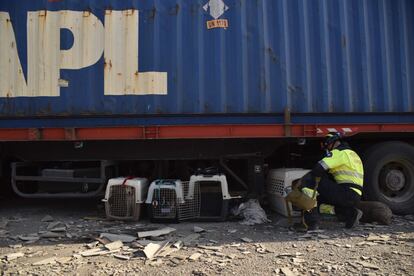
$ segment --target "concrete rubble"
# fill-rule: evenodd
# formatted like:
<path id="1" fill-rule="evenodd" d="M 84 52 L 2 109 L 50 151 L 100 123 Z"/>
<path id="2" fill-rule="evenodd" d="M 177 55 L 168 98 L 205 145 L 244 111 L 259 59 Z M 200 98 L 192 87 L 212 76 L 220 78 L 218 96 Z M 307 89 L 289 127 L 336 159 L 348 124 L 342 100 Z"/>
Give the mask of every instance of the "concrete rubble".
<path id="1" fill-rule="evenodd" d="M 394 216 L 391 226 L 371 224 L 362 224 L 356 229 L 346 230 L 334 221 L 325 223 L 322 230 L 299 233 L 290 231 L 286 218 L 273 216 L 270 223 L 252 226 L 241 225 L 237 222 L 214 222 L 210 223 L 188 222 L 170 225 L 154 224 L 146 221 L 121 223 L 116 221 L 108 221 L 103 217 L 88 215 L 80 217 L 63 217 L 51 212 L 48 217 L 44 215 L 32 221 L 29 215 L 0 220 L 0 230 L 5 237 L 0 240 L 0 269 L 4 274 L 73 275 L 143 274 L 204 275 L 233 274 L 244 275 L 248 274 L 271 275 L 309 275 L 313 276 L 332 275 L 414 275 L 414 219 L 410 216 Z"/>

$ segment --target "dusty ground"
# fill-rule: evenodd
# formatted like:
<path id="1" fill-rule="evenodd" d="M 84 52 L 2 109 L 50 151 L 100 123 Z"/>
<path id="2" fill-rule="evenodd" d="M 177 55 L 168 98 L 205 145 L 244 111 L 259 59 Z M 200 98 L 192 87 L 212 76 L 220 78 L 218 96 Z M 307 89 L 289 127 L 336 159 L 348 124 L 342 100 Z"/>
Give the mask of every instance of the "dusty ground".
<path id="1" fill-rule="evenodd" d="M 353 230 L 345 230 L 334 218 L 327 219 L 323 222 L 321 231 L 306 234 L 289 231 L 287 219 L 270 212 L 271 223 L 255 226 L 245 226 L 235 222 L 211 223 L 188 222 L 167 225 L 177 230 L 168 236 L 155 239 L 171 240 L 170 244 L 194 234 L 194 225 L 206 230 L 182 248 L 164 257 L 157 257 L 152 260 L 146 259 L 142 251 L 143 246 L 137 243 L 126 243 L 118 251 L 111 254 L 88 257 L 83 257 L 80 253 L 90 249 L 86 246 L 102 233 L 122 233 L 137 236 L 138 231 L 164 227 L 164 224 L 152 224 L 145 220 L 135 223 L 127 223 L 105 220 L 104 209 L 97 207 L 97 202 L 75 201 L 16 200 L 10 201 L 3 201 L 0 205 L 0 270 L 2 275 L 213 275 L 221 274 L 226 275 L 414 275 L 414 216 L 394 217 L 392 226 L 364 224 Z M 54 223 L 58 238 L 37 238 L 41 236 L 48 236 L 47 227 Z M 54 219 L 48 222 L 40 221 L 48 214 Z M 88 245 L 92 248 L 102 247 L 101 243 Z M 195 260 L 188 259 L 191 255 Z M 118 258 L 130 258 L 125 260 Z"/>

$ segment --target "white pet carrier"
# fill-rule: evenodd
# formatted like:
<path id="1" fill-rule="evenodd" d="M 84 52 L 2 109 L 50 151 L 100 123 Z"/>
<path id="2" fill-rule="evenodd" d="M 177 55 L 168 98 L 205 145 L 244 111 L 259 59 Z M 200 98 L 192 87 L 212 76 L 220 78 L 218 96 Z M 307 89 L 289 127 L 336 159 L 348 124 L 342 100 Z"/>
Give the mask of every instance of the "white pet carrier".
<path id="1" fill-rule="evenodd" d="M 288 216 L 288 211 L 286 207 L 285 198 L 287 194 L 291 189 L 292 183 L 295 180 L 302 178 L 309 170 L 298 168 L 282 168 L 278 169 L 274 169 L 269 171 L 266 181 L 267 193 L 271 209 L 285 216 Z M 301 213 L 293 210 L 292 215 L 296 216 Z M 289 202 L 289 208 L 292 210 L 291 204 Z"/>
<path id="2" fill-rule="evenodd" d="M 145 178 L 129 178 L 119 177 L 110 179 L 107 186 L 104 200 L 105 204 L 106 215 L 109 219 L 132 220 L 138 220 L 140 216 L 142 204 L 143 204 L 147 195 L 148 187 L 148 180 Z"/>
<path id="3" fill-rule="evenodd" d="M 230 199 L 234 198 L 229 193 L 227 180 L 225 174 L 216 174 L 212 175 L 202 174 L 197 175 L 192 175 L 190 179 L 189 186 L 189 197 L 193 194 L 199 194 L 200 197 L 199 202 L 199 215 L 198 220 L 207 221 L 222 221 L 226 219 L 228 212 L 229 205 Z"/>

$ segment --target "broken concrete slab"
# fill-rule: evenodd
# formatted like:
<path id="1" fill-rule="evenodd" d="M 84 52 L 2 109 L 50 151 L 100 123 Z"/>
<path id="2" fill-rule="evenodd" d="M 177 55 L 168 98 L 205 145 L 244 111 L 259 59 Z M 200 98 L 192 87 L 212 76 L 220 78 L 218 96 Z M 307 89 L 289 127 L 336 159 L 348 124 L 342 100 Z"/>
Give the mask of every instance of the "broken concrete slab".
<path id="1" fill-rule="evenodd" d="M 66 235 L 64 235 L 60 233 L 54 232 L 52 232 L 48 231 L 50 232 L 45 232 L 40 234 L 39 236 L 42 238 L 61 238 L 65 236 Z"/>
<path id="2" fill-rule="evenodd" d="M 150 243 L 146 246 L 145 247 L 143 251 L 146 257 L 151 260 L 152 259 L 158 255 L 169 243 L 169 241 L 164 241 L 166 242 L 156 243 L 154 242 Z"/>
<path id="3" fill-rule="evenodd" d="M 282 275 L 289 276 L 295 276 L 297 275 L 288 268 L 289 267 L 285 267 L 280 269 L 282 271 L 280 272 L 284 274 Z"/>
<path id="4" fill-rule="evenodd" d="M 11 261 L 19 258 L 24 256 L 24 253 L 22 252 L 18 252 L 14 253 L 11 253 L 4 256 L 4 257 L 7 261 Z"/>
<path id="5" fill-rule="evenodd" d="M 57 257 L 56 260 L 57 263 L 61 264 L 65 264 L 69 263 L 72 259 L 72 257 Z"/>
<path id="6" fill-rule="evenodd" d="M 34 263 L 32 263 L 33 266 L 37 266 L 51 264 L 55 264 L 56 262 L 56 258 L 54 257 L 50 257 Z"/>
<path id="7" fill-rule="evenodd" d="M 41 222 L 49 222 L 54 221 L 54 218 L 51 216 L 49 215 L 47 215 L 41 219 Z"/>
<path id="8" fill-rule="evenodd" d="M 124 260 L 128 260 L 131 258 L 129 256 L 118 254 L 114 254 L 113 256 L 118 259 Z"/>
<path id="9" fill-rule="evenodd" d="M 176 231 L 176 229 L 171 227 L 165 227 L 163 228 L 158 230 L 148 231 L 138 232 L 137 234 L 139 238 L 152 237 L 156 237 L 169 234 L 175 231 Z"/>
<path id="10" fill-rule="evenodd" d="M 63 227 L 57 227 L 49 230 L 52 232 L 65 232 L 66 231 L 66 227 L 65 226 Z"/>
<path id="11" fill-rule="evenodd" d="M 190 260 L 195 261 L 199 259 L 202 255 L 203 254 L 196 252 L 198 253 L 193 253 L 189 258 Z"/>
<path id="12" fill-rule="evenodd" d="M 199 245 L 198 248 L 209 250 L 216 251 L 220 251 L 224 248 L 221 246 L 209 246 Z"/>
<path id="13" fill-rule="evenodd" d="M 196 226 L 194 226 L 193 230 L 196 234 L 197 233 L 205 232 L 206 230 L 200 227 Z"/>
<path id="14" fill-rule="evenodd" d="M 86 244 L 86 247 L 90 249 L 92 249 L 98 246 L 99 242 L 100 241 L 96 241 Z"/>
<path id="15" fill-rule="evenodd" d="M 66 228 L 66 227 L 62 222 L 56 221 L 58 222 L 52 222 L 48 224 L 47 229 L 47 230 L 51 230 L 52 229 L 64 227 Z"/>
<path id="16" fill-rule="evenodd" d="M 117 240 L 127 243 L 137 240 L 137 238 L 133 236 L 124 234 L 117 234 L 105 233 L 101 233 L 100 236 L 100 238 L 104 238 L 107 239 L 112 242 L 115 241 L 119 241 Z"/>
<path id="17" fill-rule="evenodd" d="M 94 248 L 96 249 L 91 249 L 86 251 L 80 252 L 78 253 L 83 257 L 88 257 L 104 255 L 115 253 L 119 252 L 120 250 L 121 249 L 109 250 L 101 248 Z"/>
<path id="18" fill-rule="evenodd" d="M 101 251 L 102 253 L 102 248 L 96 248 L 88 250 L 80 252 L 79 251 L 79 255 L 81 255 L 83 257 L 96 256 L 100 255 Z"/>
<path id="19" fill-rule="evenodd" d="M 109 250 L 113 250 L 120 249 L 122 246 L 123 248 L 123 242 L 119 240 L 117 241 L 116 241 L 109 243 L 103 246 L 105 247 L 105 248 Z"/>
<path id="20" fill-rule="evenodd" d="M 22 235 L 18 236 L 19 239 L 23 241 L 36 241 L 40 239 L 40 237 L 36 234 L 32 234 L 34 235 L 30 235 L 24 236 Z"/>
<path id="21" fill-rule="evenodd" d="M 173 248 L 174 247 L 178 249 L 181 249 L 182 248 L 184 244 L 183 241 L 180 240 L 176 242 L 173 244 Z"/>
<path id="22" fill-rule="evenodd" d="M 243 240 L 241 241 L 248 243 L 249 243 L 253 242 L 253 240 L 249 238 L 245 237 L 244 237 L 240 239 Z"/>
<path id="23" fill-rule="evenodd" d="M 363 261 L 361 261 L 357 262 L 365 268 L 374 269 L 374 270 L 378 270 L 381 269 L 377 266 L 371 263 Z"/>

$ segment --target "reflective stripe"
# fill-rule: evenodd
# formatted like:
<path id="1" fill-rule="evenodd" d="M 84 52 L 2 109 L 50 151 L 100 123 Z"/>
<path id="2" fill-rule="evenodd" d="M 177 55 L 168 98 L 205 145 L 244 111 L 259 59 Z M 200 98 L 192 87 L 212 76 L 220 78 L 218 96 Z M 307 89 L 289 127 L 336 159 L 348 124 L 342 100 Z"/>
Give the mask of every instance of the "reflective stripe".
<path id="1" fill-rule="evenodd" d="M 332 175 L 336 176 L 343 175 L 352 176 L 358 178 L 363 179 L 363 175 L 357 172 L 341 170 L 337 170 L 339 171 L 334 171 L 333 170 Z"/>
<path id="2" fill-rule="evenodd" d="M 352 183 L 353 184 L 360 186 L 360 189 L 355 188 L 351 187 L 348 187 L 351 189 L 356 192 L 359 196 L 362 196 L 362 192 L 363 186 L 362 184 Z M 345 184 L 350 184 L 350 182 L 345 180 L 341 181 L 337 181 L 338 184 L 342 184 L 347 185 Z"/>
<path id="3" fill-rule="evenodd" d="M 359 190 L 355 188 L 351 188 L 352 190 L 356 192 L 359 196 L 362 196 L 362 192 Z"/>
<path id="4" fill-rule="evenodd" d="M 322 160 L 320 160 L 319 163 L 325 170 L 328 170 L 329 168 L 327 164 Z"/>
<path id="5" fill-rule="evenodd" d="M 363 185 L 361 184 L 351 182 L 348 180 L 337 180 L 339 181 L 335 181 L 339 184 L 347 184 L 352 183 L 357 185 L 361 187 L 362 190 Z"/>

